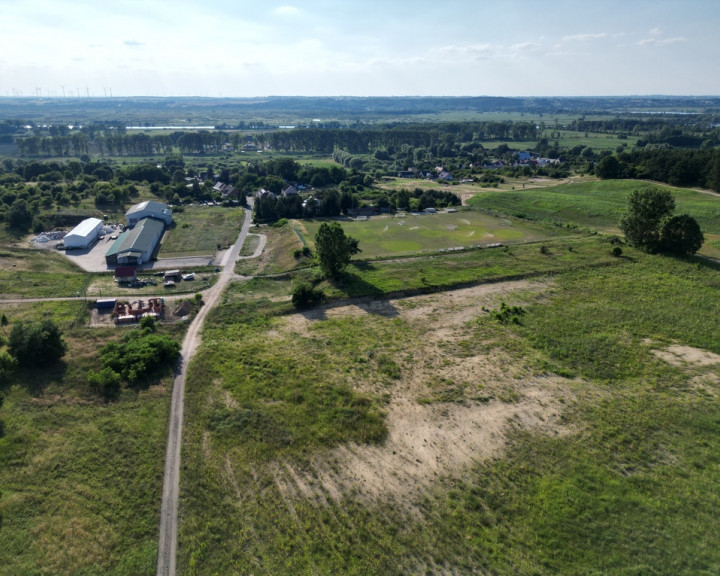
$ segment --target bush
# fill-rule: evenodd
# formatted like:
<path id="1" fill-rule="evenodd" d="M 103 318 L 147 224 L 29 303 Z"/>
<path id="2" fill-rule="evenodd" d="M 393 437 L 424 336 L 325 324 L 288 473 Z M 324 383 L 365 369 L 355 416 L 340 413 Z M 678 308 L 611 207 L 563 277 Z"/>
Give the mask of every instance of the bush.
<path id="1" fill-rule="evenodd" d="M 155 319 L 151 316 L 144 316 L 140 321 L 139 325 L 142 330 L 149 332 L 155 332 L 156 326 Z"/>
<path id="2" fill-rule="evenodd" d="M 21 322 L 14 325 L 9 338 L 8 350 L 21 366 L 43 366 L 51 364 L 63 357 L 67 349 L 67 345 L 62 337 L 62 333 L 57 325 L 48 318 L 41 321 L 28 324 Z"/>
<path id="3" fill-rule="evenodd" d="M 90 383 L 102 388 L 110 384 L 114 385 L 114 377 L 108 372 L 101 376 L 106 369 L 117 374 L 118 381 L 125 381 L 131 384 L 136 384 L 156 371 L 173 365 L 179 356 L 180 346 L 179 342 L 167 336 L 143 330 L 134 330 L 124 336 L 122 340 L 106 344 L 100 351 L 103 368 L 99 373 L 94 373 L 89 376 Z"/>
<path id="4" fill-rule="evenodd" d="M 7 381 L 14 370 L 16 366 L 16 360 L 6 351 L 2 351 L 0 354 L 0 384 L 1 384 Z M 0 407 L 2 405 L 0 401 Z"/>
<path id="5" fill-rule="evenodd" d="M 288 224 L 289 222 L 287 218 L 281 218 L 274 222 L 271 226 L 274 228 L 280 228 Z"/>
<path id="6" fill-rule="evenodd" d="M 621 256 L 623 252 L 621 247 L 619 246 L 614 246 L 611 251 L 611 255 L 614 257 L 619 257 Z"/>
<path id="7" fill-rule="evenodd" d="M 292 293 L 292 302 L 295 307 L 303 307 L 320 302 L 324 299 L 324 293 L 322 290 L 316 289 L 310 284 L 306 282 L 303 282 L 296 285 Z"/>
<path id="8" fill-rule="evenodd" d="M 512 323 L 513 324 L 520 324 L 520 318 L 525 314 L 525 310 L 519 306 L 508 306 L 505 302 L 501 302 L 500 310 L 490 310 L 484 307 L 482 308 L 485 312 L 489 313 L 490 317 L 496 320 L 502 324 Z"/>
<path id="9" fill-rule="evenodd" d="M 91 372 L 88 378 L 88 382 L 92 390 L 107 400 L 117 398 L 121 389 L 121 376 L 111 368 L 106 367 L 98 372 Z"/>

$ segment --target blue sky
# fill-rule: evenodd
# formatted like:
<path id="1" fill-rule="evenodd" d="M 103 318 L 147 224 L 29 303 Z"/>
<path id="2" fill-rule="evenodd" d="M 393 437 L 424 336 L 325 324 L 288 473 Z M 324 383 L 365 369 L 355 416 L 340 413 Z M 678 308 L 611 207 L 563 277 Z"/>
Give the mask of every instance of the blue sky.
<path id="1" fill-rule="evenodd" d="M 720 6 L 717 0 L 557 0 L 550 2 L 519 0 L 299 0 L 295 1 L 167 0 L 0 0 L 0 96 L 23 95 L 63 96 L 86 95 L 210 96 L 323 95 L 391 96 L 414 95 L 492 95 L 503 96 L 675 94 L 720 95 Z"/>

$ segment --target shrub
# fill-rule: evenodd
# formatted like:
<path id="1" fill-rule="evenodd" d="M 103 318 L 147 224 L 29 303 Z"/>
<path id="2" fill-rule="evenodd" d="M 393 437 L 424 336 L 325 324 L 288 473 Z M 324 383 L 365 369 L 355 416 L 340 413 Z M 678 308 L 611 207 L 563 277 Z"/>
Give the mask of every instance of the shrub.
<path id="1" fill-rule="evenodd" d="M 611 251 L 611 255 L 614 257 L 619 257 L 621 256 L 623 252 L 621 247 L 619 246 L 614 246 Z"/>
<path id="2" fill-rule="evenodd" d="M 121 376 L 111 368 L 106 367 L 98 372 L 91 372 L 88 377 L 88 382 L 92 390 L 107 400 L 117 398 L 120 392 L 121 386 Z"/>
<path id="3" fill-rule="evenodd" d="M 142 329 L 149 332 L 154 332 L 156 328 L 156 324 L 155 319 L 151 316 L 144 316 L 141 320 L 139 324 Z"/>
<path id="4" fill-rule="evenodd" d="M 121 381 L 125 381 L 131 384 L 136 384 L 155 371 L 172 365 L 178 359 L 181 343 L 165 335 L 158 334 L 143 330 L 134 330 L 127 334 L 118 342 L 111 342 L 107 344 L 100 350 L 100 354 L 103 366 L 103 370 L 108 369 L 116 373 Z M 104 386 L 109 382 L 111 377 L 108 372 L 104 377 L 96 373 L 90 375 L 89 380 Z"/>
<path id="5" fill-rule="evenodd" d="M 490 310 L 484 307 L 482 308 L 485 312 L 489 313 L 490 317 L 502 324 L 512 323 L 513 324 L 520 324 L 520 318 L 525 314 L 525 310 L 519 306 L 508 306 L 505 302 L 501 302 L 500 310 Z"/>
<path id="6" fill-rule="evenodd" d="M 288 224 L 288 222 L 289 222 L 287 218 L 281 218 L 274 222 L 271 226 L 275 228 L 280 228 Z"/>
<path id="7" fill-rule="evenodd" d="M 18 362 L 22 366 L 44 366 L 58 361 L 66 353 L 67 345 L 62 337 L 62 333 L 58 326 L 49 319 L 45 319 L 41 321 L 28 324 L 21 322 L 14 325 L 9 338 L 8 347 L 9 352 Z"/>
<path id="8" fill-rule="evenodd" d="M 292 302 L 294 306 L 299 307 L 309 306 L 309 305 L 320 302 L 324 299 L 324 293 L 322 290 L 316 289 L 310 284 L 306 282 L 302 282 L 295 286 L 292 293 Z"/>
<path id="9" fill-rule="evenodd" d="M 2 351 L 0 354 L 0 384 L 5 383 L 14 370 L 16 366 L 16 360 L 6 351 Z M 1 402 L 0 405 L 1 408 Z"/>

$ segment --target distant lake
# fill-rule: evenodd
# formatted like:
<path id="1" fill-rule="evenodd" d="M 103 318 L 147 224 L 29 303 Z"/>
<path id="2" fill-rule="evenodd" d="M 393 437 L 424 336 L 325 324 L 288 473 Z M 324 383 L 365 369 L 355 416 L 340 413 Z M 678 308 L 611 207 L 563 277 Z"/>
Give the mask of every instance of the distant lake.
<path id="1" fill-rule="evenodd" d="M 126 130 L 214 130 L 216 126 L 126 126 Z"/>

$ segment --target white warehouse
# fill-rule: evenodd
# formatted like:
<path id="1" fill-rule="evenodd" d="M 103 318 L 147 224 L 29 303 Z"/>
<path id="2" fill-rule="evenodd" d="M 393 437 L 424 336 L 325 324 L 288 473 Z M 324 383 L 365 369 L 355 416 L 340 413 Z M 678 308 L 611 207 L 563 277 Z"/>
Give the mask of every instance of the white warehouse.
<path id="1" fill-rule="evenodd" d="M 84 249 L 89 247 L 97 238 L 103 229 L 103 222 L 97 218 L 88 218 L 79 224 L 64 237 L 63 241 L 66 249 Z"/>
<path id="2" fill-rule="evenodd" d="M 172 223 L 172 210 L 164 203 L 153 201 L 145 201 L 131 207 L 126 213 L 126 221 L 128 226 L 132 227 L 144 218 L 150 217 L 164 222 L 167 227 Z"/>

